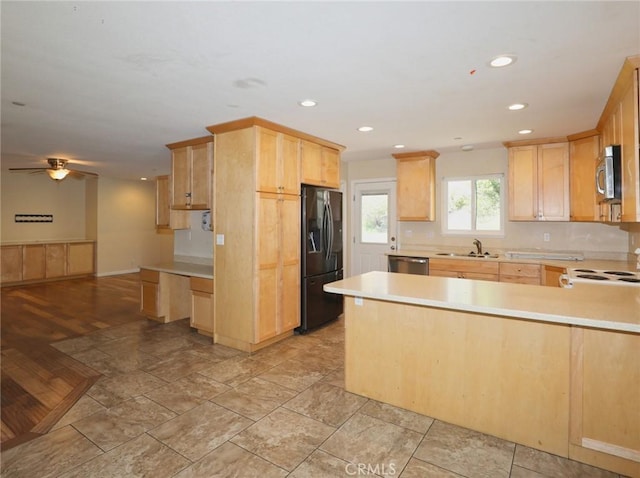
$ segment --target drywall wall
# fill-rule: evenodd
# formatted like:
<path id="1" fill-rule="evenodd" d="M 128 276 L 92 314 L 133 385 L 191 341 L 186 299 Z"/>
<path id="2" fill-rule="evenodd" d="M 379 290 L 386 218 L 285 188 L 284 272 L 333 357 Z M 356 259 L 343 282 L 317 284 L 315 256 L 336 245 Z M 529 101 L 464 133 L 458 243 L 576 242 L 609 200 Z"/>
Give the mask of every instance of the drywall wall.
<path id="1" fill-rule="evenodd" d="M 99 276 L 136 271 L 140 265 L 171 261 L 173 257 L 173 236 L 170 232 L 166 234 L 157 233 L 155 229 L 155 183 L 151 181 L 147 182 L 115 179 L 103 177 L 99 179 L 97 216 L 98 248 L 97 267 Z"/>
<path id="2" fill-rule="evenodd" d="M 86 180 L 77 180 L 69 177 L 61 181 L 52 181 L 47 174 L 39 173 L 33 174 L 2 171 L 0 182 L 1 187 L 0 196 L 1 201 L 0 212 L 2 216 L 0 236 L 3 243 L 17 241 L 45 241 L 87 239 L 85 227 L 86 223 Z M 16 223 L 14 219 L 16 214 L 49 214 L 53 216 L 53 222 L 41 223 Z"/>

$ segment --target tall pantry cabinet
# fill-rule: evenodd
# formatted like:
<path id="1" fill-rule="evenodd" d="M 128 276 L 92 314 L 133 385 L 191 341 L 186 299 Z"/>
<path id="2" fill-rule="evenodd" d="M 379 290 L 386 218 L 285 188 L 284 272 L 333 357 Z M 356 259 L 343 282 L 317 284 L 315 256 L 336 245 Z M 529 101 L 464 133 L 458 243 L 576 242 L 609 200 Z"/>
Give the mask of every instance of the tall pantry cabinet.
<path id="1" fill-rule="evenodd" d="M 214 178 L 213 211 L 215 227 L 214 250 L 214 314 L 216 318 L 215 342 L 242 350 L 253 351 L 289 336 L 300 323 L 300 266 L 301 230 L 300 191 L 301 187 L 300 158 L 302 141 L 310 141 L 333 149 L 339 154 L 343 147 L 255 117 L 207 127 L 214 136 Z"/>
<path id="2" fill-rule="evenodd" d="M 603 147 L 614 144 L 621 145 L 622 165 L 622 196 L 620 217 L 616 219 L 622 222 L 640 222 L 640 153 L 639 149 L 640 137 L 640 103 L 640 54 L 626 59 L 598 123 L 597 129 L 601 134 Z"/>

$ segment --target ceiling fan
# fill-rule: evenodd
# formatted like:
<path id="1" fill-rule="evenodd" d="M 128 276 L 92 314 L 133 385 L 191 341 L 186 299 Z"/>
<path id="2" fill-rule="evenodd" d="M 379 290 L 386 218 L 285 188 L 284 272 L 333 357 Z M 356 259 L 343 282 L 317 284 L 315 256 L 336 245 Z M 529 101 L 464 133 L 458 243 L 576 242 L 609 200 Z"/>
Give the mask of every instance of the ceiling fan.
<path id="1" fill-rule="evenodd" d="M 48 158 L 47 161 L 50 167 L 30 168 L 9 168 L 10 171 L 32 171 L 32 173 L 36 173 L 46 171 L 51 179 L 59 182 L 69 176 L 80 179 L 86 176 L 98 177 L 98 174 L 74 169 L 68 169 L 67 167 L 68 160 L 56 158 Z"/>

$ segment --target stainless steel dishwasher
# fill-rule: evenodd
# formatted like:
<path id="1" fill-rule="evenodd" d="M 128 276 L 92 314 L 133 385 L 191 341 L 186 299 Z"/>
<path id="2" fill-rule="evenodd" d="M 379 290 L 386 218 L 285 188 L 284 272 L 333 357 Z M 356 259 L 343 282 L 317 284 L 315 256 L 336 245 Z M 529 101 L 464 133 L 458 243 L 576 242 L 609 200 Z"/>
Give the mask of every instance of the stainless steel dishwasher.
<path id="1" fill-rule="evenodd" d="M 429 275 L 429 258 L 417 257 L 401 256 L 392 255 L 388 257 L 389 267 L 389 272 L 394 272 L 421 275 Z"/>

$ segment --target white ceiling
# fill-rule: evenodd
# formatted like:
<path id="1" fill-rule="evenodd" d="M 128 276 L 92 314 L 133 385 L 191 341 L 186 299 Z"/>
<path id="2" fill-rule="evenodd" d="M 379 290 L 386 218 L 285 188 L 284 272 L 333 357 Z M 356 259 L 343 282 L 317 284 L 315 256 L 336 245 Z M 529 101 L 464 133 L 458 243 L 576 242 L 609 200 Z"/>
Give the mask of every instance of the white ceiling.
<path id="1" fill-rule="evenodd" d="M 502 141 L 523 139 L 516 131 L 531 127 L 534 138 L 571 134 L 595 127 L 625 57 L 640 53 L 640 2 L 394 2 L 17 2 L 1 1 L 1 32 L 2 168 L 44 166 L 47 156 L 68 158 L 81 169 L 129 179 L 168 173 L 170 156 L 164 144 L 206 135 L 205 126 L 254 115 L 345 145 L 344 160 L 391 158 L 394 143 L 406 144 L 404 151 L 430 149 L 447 152 L 469 143 L 477 149 L 498 146 Z M 517 61 L 508 68 L 489 69 L 488 60 L 504 53 L 517 54 Z M 530 107 L 517 113 L 505 109 L 512 102 L 527 102 Z M 302 108 L 296 103 L 308 97 L 318 101 L 316 108 Z M 367 134 L 356 131 L 362 124 L 376 128 Z"/>

